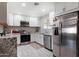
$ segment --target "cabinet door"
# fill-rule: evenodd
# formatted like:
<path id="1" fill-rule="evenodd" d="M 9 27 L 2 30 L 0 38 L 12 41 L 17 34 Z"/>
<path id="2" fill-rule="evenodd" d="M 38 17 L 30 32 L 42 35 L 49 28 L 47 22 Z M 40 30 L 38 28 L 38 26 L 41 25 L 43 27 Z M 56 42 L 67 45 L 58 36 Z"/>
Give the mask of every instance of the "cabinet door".
<path id="1" fill-rule="evenodd" d="M 38 18 L 32 17 L 30 17 L 30 26 L 33 27 L 39 27 L 39 23 Z"/>
<path id="2" fill-rule="evenodd" d="M 30 21 L 30 17 L 25 16 L 24 18 L 26 22 L 29 22 Z"/>
<path id="3" fill-rule="evenodd" d="M 25 21 L 25 17 L 22 15 L 20 15 L 20 19 L 19 17 L 20 21 Z"/>
<path id="4" fill-rule="evenodd" d="M 66 6 L 66 11 L 72 10 L 73 9 L 78 8 L 78 2 L 68 2 L 64 5 L 66 5 L 65 8 Z"/>
<path id="5" fill-rule="evenodd" d="M 8 14 L 7 17 L 7 23 L 9 26 L 13 26 L 13 14 Z"/>
<path id="6" fill-rule="evenodd" d="M 32 33 L 31 36 L 31 42 L 35 41 L 41 44 L 42 45 L 44 45 L 43 35 L 42 35 L 38 33 Z"/>
<path id="7" fill-rule="evenodd" d="M 30 17 L 25 16 L 21 15 L 20 16 L 20 21 L 30 22 L 28 21 L 30 21 Z"/>
<path id="8" fill-rule="evenodd" d="M 13 26 L 20 26 L 20 16 L 18 15 L 14 15 L 13 24 Z"/>

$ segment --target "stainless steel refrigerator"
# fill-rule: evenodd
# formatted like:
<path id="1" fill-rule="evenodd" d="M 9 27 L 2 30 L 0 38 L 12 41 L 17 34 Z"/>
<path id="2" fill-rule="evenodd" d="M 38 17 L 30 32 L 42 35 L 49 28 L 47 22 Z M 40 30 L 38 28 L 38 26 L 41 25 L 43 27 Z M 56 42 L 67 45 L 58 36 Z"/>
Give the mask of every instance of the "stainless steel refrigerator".
<path id="1" fill-rule="evenodd" d="M 78 48 L 79 40 L 79 35 L 78 37 L 79 32 L 78 27 L 79 29 L 79 19 L 78 21 L 79 17 L 79 12 L 77 11 L 78 12 L 74 12 L 66 14 L 59 16 L 56 17 L 56 21 L 54 22 L 59 21 L 59 22 L 54 24 L 53 32 L 54 30 L 53 37 L 54 37 L 53 40 L 53 54 L 58 57 L 74 57 L 79 56 L 79 46 Z M 59 24 L 57 27 L 56 24 Z"/>

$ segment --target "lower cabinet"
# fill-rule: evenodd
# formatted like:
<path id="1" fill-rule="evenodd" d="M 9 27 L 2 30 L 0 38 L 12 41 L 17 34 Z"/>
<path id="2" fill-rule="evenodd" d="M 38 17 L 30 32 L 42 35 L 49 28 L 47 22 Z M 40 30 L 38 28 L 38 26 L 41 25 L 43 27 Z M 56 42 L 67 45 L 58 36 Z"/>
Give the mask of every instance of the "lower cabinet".
<path id="1" fill-rule="evenodd" d="M 17 35 L 17 44 L 20 44 L 21 38 L 20 40 L 20 35 L 21 34 Z"/>
<path id="2" fill-rule="evenodd" d="M 44 45 L 44 41 L 43 43 L 44 39 L 43 41 L 43 35 L 39 33 L 32 33 L 31 36 L 31 42 L 36 41 L 36 42 L 42 44 L 40 45 Z"/>

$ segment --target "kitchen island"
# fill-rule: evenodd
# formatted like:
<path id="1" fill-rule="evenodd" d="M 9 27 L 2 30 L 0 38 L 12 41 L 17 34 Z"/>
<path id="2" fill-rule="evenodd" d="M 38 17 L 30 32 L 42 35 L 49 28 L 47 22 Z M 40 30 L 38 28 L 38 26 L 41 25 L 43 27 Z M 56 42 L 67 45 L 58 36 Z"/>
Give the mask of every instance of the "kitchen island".
<path id="1" fill-rule="evenodd" d="M 8 35 L 4 36 L 0 36 L 0 57 L 17 57 L 17 37 L 12 35 Z"/>

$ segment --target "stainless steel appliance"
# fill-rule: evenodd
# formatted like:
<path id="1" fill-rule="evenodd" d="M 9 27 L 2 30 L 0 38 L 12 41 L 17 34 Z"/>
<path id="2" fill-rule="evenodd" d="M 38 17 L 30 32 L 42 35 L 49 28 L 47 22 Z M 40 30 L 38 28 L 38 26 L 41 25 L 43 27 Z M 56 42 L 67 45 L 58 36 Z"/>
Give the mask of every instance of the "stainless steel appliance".
<path id="1" fill-rule="evenodd" d="M 30 42 L 30 34 L 26 35 L 28 34 L 21 34 L 21 43 L 26 42 Z"/>
<path id="2" fill-rule="evenodd" d="M 20 26 L 25 27 L 29 27 L 29 22 L 23 21 L 21 21 L 20 24 Z"/>
<path id="3" fill-rule="evenodd" d="M 26 42 L 30 42 L 31 38 L 31 37 L 30 33 L 24 30 L 21 30 L 20 35 L 21 33 L 20 39 L 21 37 L 21 43 Z"/>
<path id="4" fill-rule="evenodd" d="M 57 21 L 56 19 L 57 22 L 59 20 L 58 24 L 59 22 L 59 26 L 54 26 L 53 30 L 54 28 L 54 32 L 53 35 L 54 33 L 54 37 L 53 40 L 54 38 L 53 43 L 54 43 L 53 46 L 53 52 L 55 56 L 62 57 L 74 57 L 79 56 L 79 49 L 78 45 L 79 43 L 79 39 L 78 34 L 79 36 L 79 29 L 78 31 L 79 27 L 79 12 L 77 11 L 78 12 L 74 12 L 66 14 L 56 17 Z M 55 23 L 55 25 L 56 25 L 56 24 Z"/>
<path id="5" fill-rule="evenodd" d="M 45 48 L 50 49 L 48 50 L 52 50 L 52 40 L 51 42 L 52 38 L 51 40 L 51 35 L 44 35 L 44 44 Z"/>

